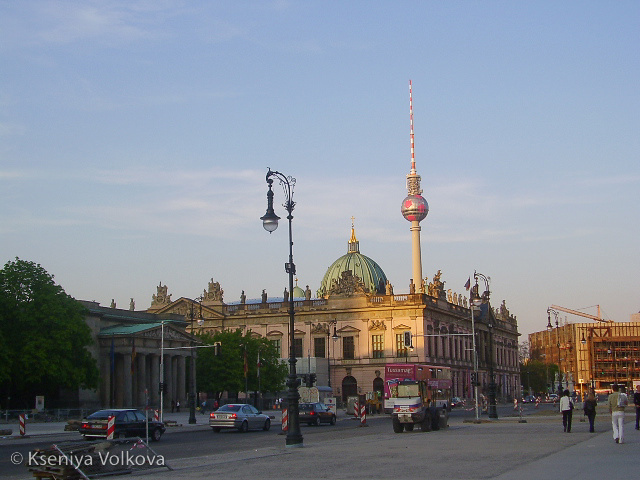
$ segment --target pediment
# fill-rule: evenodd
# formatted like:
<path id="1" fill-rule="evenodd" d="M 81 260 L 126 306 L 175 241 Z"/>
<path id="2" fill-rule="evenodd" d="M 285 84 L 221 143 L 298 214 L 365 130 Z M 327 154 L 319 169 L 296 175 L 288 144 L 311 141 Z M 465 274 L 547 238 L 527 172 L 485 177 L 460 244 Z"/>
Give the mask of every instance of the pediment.
<path id="1" fill-rule="evenodd" d="M 280 337 L 285 335 L 280 331 L 278 330 L 271 330 L 273 331 L 269 331 L 266 335 L 268 337 L 280 336 Z"/>
<path id="2" fill-rule="evenodd" d="M 225 318 L 223 314 L 209 306 L 200 303 L 194 300 L 184 297 L 182 297 L 154 312 L 158 314 L 163 313 L 176 314 L 184 317 L 185 321 L 189 321 L 193 307 L 194 318 L 198 318 L 202 311 L 202 317 L 206 320 L 212 320 L 223 319 Z"/>
<path id="3" fill-rule="evenodd" d="M 411 329 L 408 325 L 404 324 L 400 324 L 393 327 L 394 330 L 411 330 Z"/>
<path id="4" fill-rule="evenodd" d="M 299 329 L 295 329 L 294 331 L 294 335 L 299 336 L 303 336 L 307 333 L 304 331 Z"/>
<path id="5" fill-rule="evenodd" d="M 349 325 L 337 330 L 338 335 L 339 334 L 348 334 L 359 333 L 360 331 L 361 330 L 352 326 Z"/>

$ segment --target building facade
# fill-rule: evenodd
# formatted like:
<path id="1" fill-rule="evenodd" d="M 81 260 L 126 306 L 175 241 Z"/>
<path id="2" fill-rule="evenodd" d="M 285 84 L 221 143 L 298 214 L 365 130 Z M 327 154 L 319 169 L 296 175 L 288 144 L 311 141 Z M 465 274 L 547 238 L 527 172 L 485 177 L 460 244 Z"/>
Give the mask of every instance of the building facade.
<path id="1" fill-rule="evenodd" d="M 87 390 L 80 391 L 80 402 L 83 407 L 104 408 L 143 407 L 146 403 L 148 395 L 149 404 L 157 407 L 160 403 L 159 386 L 161 382 L 167 385 L 163 394 L 164 407 L 168 408 L 172 402 L 180 401 L 183 405 L 187 405 L 186 383 L 188 378 L 187 365 L 191 352 L 190 345 L 195 339 L 186 332 L 186 323 L 184 315 L 148 313 L 150 312 L 117 309 L 112 301 L 112 307 L 104 307 L 95 302 L 81 301 L 88 311 L 85 320 L 91 330 L 94 343 L 89 349 L 98 364 L 100 375 L 100 382 L 97 391 Z"/>
<path id="2" fill-rule="evenodd" d="M 335 395 L 345 401 L 348 396 L 383 390 L 384 365 L 394 363 L 418 363 L 452 367 L 452 395 L 472 398 L 471 374 L 473 363 L 471 312 L 466 297 L 445 289 L 440 270 L 431 281 L 425 279 L 425 293 L 419 293 L 412 281 L 409 286 L 409 293 L 396 294 L 376 262 L 361 254 L 353 227 L 346 254 L 334 262 L 323 279 L 318 297 L 312 299 L 309 287 L 304 291 L 305 296 L 294 300 L 295 315 L 294 348 L 296 353 L 298 373 L 316 373 L 318 385 L 331 386 Z M 225 304 L 219 283 L 211 281 L 201 300 L 183 299 L 153 304 L 149 312 L 187 316 L 191 308 L 202 309 L 202 321 L 192 327 L 195 334 L 238 329 L 255 336 L 267 338 L 275 344 L 284 362 L 289 352 L 289 328 L 288 297 L 270 300 L 263 290 L 261 299 L 249 302 L 242 293 L 240 302 Z M 521 394 L 518 355 L 518 334 L 516 318 L 510 314 L 504 302 L 498 309 L 490 308 L 491 321 L 475 321 L 477 343 L 480 390 L 487 392 L 489 363 L 493 360 L 499 399 L 508 400 Z M 404 343 L 404 332 L 410 332 L 413 340 L 413 349 Z M 356 275 L 352 274 L 355 263 L 365 270 Z"/>
<path id="3" fill-rule="evenodd" d="M 640 321 L 624 322 L 604 321 L 597 323 L 569 323 L 550 329 L 529 334 L 530 358 L 559 366 L 560 378 L 549 379 L 550 383 L 554 383 L 554 391 L 560 382 L 562 387 L 584 393 L 591 388 L 600 393 L 612 391 L 612 384 L 621 384 L 630 389 L 640 381 Z"/>

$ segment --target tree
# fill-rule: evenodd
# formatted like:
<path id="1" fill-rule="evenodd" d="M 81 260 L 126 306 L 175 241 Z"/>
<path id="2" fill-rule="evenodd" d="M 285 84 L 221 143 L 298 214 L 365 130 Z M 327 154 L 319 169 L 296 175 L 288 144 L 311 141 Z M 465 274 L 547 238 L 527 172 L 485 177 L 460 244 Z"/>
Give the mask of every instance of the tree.
<path id="1" fill-rule="evenodd" d="M 199 348 L 196 366 L 197 370 L 196 378 L 198 390 L 213 393 L 218 400 L 224 391 L 233 392 L 245 391 L 245 346 L 246 348 L 246 381 L 249 391 L 276 392 L 283 389 L 288 370 L 287 365 L 281 362 L 275 347 L 270 341 L 264 338 L 253 338 L 250 331 L 243 335 L 241 330 L 217 332 L 213 335 L 206 334 L 198 336 L 199 340 L 206 345 L 213 345 L 220 341 L 219 355 L 215 355 L 215 348 Z M 260 367 L 258 370 L 258 351 L 260 360 Z"/>
<path id="2" fill-rule="evenodd" d="M 520 365 L 521 373 L 521 381 L 524 387 L 524 392 L 528 394 L 530 388 L 533 393 L 549 393 L 551 386 L 550 379 L 553 379 L 555 374 L 558 370 L 557 365 L 553 364 L 548 365 L 543 362 L 536 360 L 531 360 Z"/>
<path id="3" fill-rule="evenodd" d="M 40 265 L 17 258 L 6 263 L 0 273 L 0 353 L 0 382 L 6 394 L 26 406 L 31 404 L 35 395 L 44 395 L 55 399 L 61 389 L 96 388 L 98 381 L 98 369 L 95 360 L 86 348 L 93 343 L 90 330 L 84 320 L 85 310 L 82 305 L 66 293 Z"/>

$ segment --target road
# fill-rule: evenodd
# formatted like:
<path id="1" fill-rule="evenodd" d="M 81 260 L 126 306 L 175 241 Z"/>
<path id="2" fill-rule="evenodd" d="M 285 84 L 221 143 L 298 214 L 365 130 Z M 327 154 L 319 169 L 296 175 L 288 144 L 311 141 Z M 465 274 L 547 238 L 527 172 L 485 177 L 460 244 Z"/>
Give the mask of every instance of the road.
<path id="1" fill-rule="evenodd" d="M 165 434 L 159 442 L 151 442 L 150 446 L 158 455 L 162 455 L 169 466 L 173 463 L 182 464 L 192 459 L 214 455 L 221 458 L 225 456 L 235 457 L 240 454 L 281 448 L 285 442 L 285 438 L 280 431 L 280 425 L 276 423 L 270 431 L 252 431 L 244 434 L 236 431 L 223 431 L 215 434 L 203 423 L 194 427 L 184 428 L 168 428 Z M 362 442 L 364 438 L 385 437 L 392 433 L 391 421 L 389 416 L 380 415 L 368 416 L 366 428 L 360 427 L 360 422 L 342 415 L 335 426 L 323 425 L 319 427 L 301 426 L 304 441 L 306 446 L 320 445 L 335 442 Z M 29 453 L 37 449 L 49 448 L 53 444 L 81 439 L 79 435 L 66 433 L 24 438 L 0 439 L 0 478 L 9 480 L 30 478 L 30 473 L 24 465 L 11 462 L 17 453 L 24 459 L 28 459 Z M 454 409 L 451 413 L 451 425 L 461 425 L 464 419 L 473 419 L 475 414 L 474 410 Z M 523 405 L 523 418 L 542 412 L 554 410 L 554 405 L 542 405 L 537 409 L 532 405 Z M 511 406 L 500 406 L 497 411 L 500 417 L 512 416 L 516 414 Z M 435 442 L 439 432 L 432 432 Z M 486 420 L 486 414 L 481 417 Z"/>

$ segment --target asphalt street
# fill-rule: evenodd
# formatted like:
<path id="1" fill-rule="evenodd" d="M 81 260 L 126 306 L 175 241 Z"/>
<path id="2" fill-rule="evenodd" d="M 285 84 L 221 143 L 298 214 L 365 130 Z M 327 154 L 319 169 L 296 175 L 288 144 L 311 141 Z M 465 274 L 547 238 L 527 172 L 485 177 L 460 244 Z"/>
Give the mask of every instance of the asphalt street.
<path id="1" fill-rule="evenodd" d="M 439 431 L 424 433 L 418 429 L 394 435 L 389 416 L 369 416 L 366 427 L 347 417 L 342 417 L 337 426 L 302 427 L 305 445 L 301 448 L 285 447 L 285 436 L 279 435 L 278 412 L 271 431 L 242 434 L 234 432 L 215 434 L 202 422 L 194 426 L 186 425 L 187 415 L 176 420 L 180 426 L 170 428 L 161 441 L 151 445 L 173 470 L 161 466 L 142 474 L 126 475 L 126 479 L 192 479 L 207 478 L 244 479 L 252 477 L 286 479 L 329 478 L 370 479 L 421 478 L 450 480 L 459 479 L 540 479 L 559 475 L 568 479 L 589 479 L 613 475 L 634 479 L 640 469 L 640 457 L 637 453 L 640 442 L 640 432 L 633 429 L 631 412 L 627 414 L 625 444 L 619 445 L 613 441 L 609 414 L 601 413 L 597 416 L 595 433 L 588 433 L 588 425 L 576 414 L 571 434 L 563 433 L 560 415 L 550 407 L 545 410 L 525 409 L 522 419 L 504 407 L 498 420 L 489 420 L 482 415 L 482 423 L 472 423 L 473 412 L 453 412 L 449 428 Z M 65 439 L 51 424 L 49 433 L 35 433 L 36 426 L 32 425 L 30 439 L 0 438 L 0 477 L 8 479 L 31 478 L 27 469 L 5 469 L 4 465 L 10 465 L 12 450 L 33 448 L 35 444 L 57 442 Z"/>

